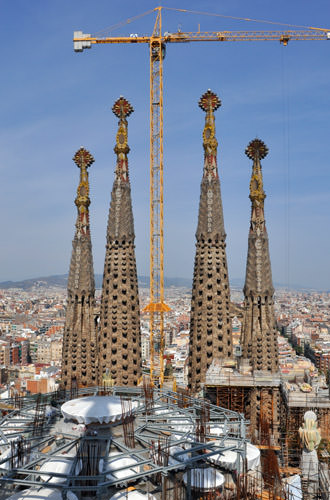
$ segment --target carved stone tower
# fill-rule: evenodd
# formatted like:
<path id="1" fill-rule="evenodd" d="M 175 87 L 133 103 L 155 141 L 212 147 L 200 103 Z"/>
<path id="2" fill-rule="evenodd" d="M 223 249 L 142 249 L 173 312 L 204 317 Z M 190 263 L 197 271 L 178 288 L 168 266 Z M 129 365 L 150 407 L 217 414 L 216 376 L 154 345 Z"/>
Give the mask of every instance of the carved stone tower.
<path id="1" fill-rule="evenodd" d="M 193 392 L 197 391 L 205 380 L 206 373 L 213 360 L 221 358 L 227 360 L 232 356 L 232 340 L 230 310 L 230 295 L 225 244 L 226 233 L 224 227 L 223 213 L 219 178 L 217 166 L 217 141 L 215 135 L 215 124 L 214 111 L 220 107 L 221 102 L 215 94 L 209 90 L 200 98 L 199 105 L 206 114 L 205 125 L 203 133 L 204 161 L 204 166 L 200 197 L 198 223 L 196 234 L 196 248 L 191 307 L 189 359 L 188 386 Z"/>
<path id="2" fill-rule="evenodd" d="M 137 385 L 141 372 L 140 319 L 140 314 L 134 240 L 135 239 L 127 156 L 130 150 L 127 141 L 127 117 L 133 112 L 133 108 L 126 99 L 120 97 L 115 103 L 112 109 L 113 113 L 119 118 L 119 126 L 114 150 L 117 156 L 117 160 L 108 221 L 106 249 L 101 302 L 99 348 L 99 384 L 108 381 L 117 385 Z"/>
<path id="3" fill-rule="evenodd" d="M 92 155 L 83 148 L 79 148 L 73 159 L 80 170 L 80 180 L 75 201 L 78 212 L 68 281 L 68 294 L 65 329 L 63 339 L 62 380 L 64 388 L 70 389 L 73 383 L 79 386 L 89 386 L 97 384 L 97 340 L 94 316 L 95 298 L 94 300 L 95 289 L 92 251 L 89 222 L 89 186 L 87 169 L 94 161 Z"/>
<path id="4" fill-rule="evenodd" d="M 266 196 L 263 189 L 263 181 L 260 160 L 264 158 L 268 152 L 266 145 L 258 138 L 249 143 L 245 153 L 253 161 L 252 174 L 250 184 L 250 199 L 252 204 L 250 226 L 248 241 L 248 250 L 244 291 L 244 306 L 245 314 L 242 332 L 243 357 L 249 359 L 253 371 L 274 373 L 278 371 L 278 352 L 277 335 L 275 325 L 273 299 L 274 291 L 272 279 L 267 230 L 265 225 L 264 208 L 264 200 Z"/>
<path id="5" fill-rule="evenodd" d="M 267 438 L 267 434 L 271 433 L 277 443 L 279 435 L 279 419 L 280 397 L 279 390 L 280 380 L 278 362 L 278 350 L 277 335 L 275 324 L 273 299 L 274 293 L 269 252 L 268 237 L 265 223 L 264 208 L 264 201 L 266 196 L 263 189 L 263 181 L 260 160 L 266 157 L 268 150 L 265 144 L 258 139 L 254 139 L 247 147 L 245 153 L 253 161 L 252 174 L 250 184 L 251 216 L 248 243 L 248 250 L 244 291 L 244 318 L 242 330 L 242 336 L 243 358 L 249 362 L 252 368 L 254 383 L 249 400 L 249 415 L 251 432 L 257 435 L 260 443 Z"/>

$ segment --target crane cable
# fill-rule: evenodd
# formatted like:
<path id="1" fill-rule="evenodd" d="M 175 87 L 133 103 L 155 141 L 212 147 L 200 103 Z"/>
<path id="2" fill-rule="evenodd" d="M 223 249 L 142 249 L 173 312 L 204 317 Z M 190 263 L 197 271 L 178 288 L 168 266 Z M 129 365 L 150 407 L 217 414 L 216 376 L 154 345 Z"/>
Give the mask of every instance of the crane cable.
<path id="1" fill-rule="evenodd" d="M 239 17 L 220 14 L 201 11 L 194 11 L 190 10 L 173 8 L 169 7 L 163 7 L 163 9 L 194 14 L 209 16 L 219 17 L 229 19 L 244 21 L 270 24 L 274 25 L 285 26 L 293 28 L 297 28 L 314 30 L 321 31 L 330 31 L 324 28 L 314 27 L 284 23 L 271 21 L 262 19 L 258 19 Z"/>
<path id="2" fill-rule="evenodd" d="M 286 245 L 286 281 L 287 289 L 291 290 L 291 280 L 290 276 L 291 270 L 291 223 L 291 186 L 290 151 L 290 95 L 289 80 L 287 68 L 287 64 L 283 50 L 281 50 L 281 72 L 282 94 L 282 109 L 283 131 L 283 142 L 284 162 L 286 169 L 286 191 L 285 196 L 286 200 L 285 227 L 285 234 L 284 238 Z"/>
<path id="3" fill-rule="evenodd" d="M 116 24 L 110 26 L 100 31 L 93 34 L 93 37 L 100 37 L 108 35 L 113 31 L 120 28 L 121 27 L 131 23 L 154 12 L 157 9 L 152 9 L 150 10 L 142 13 L 133 17 L 127 19 Z"/>
<path id="4" fill-rule="evenodd" d="M 242 21 L 249 22 L 262 23 L 274 25 L 283 26 L 294 28 L 306 29 L 326 32 L 330 31 L 329 29 L 317 27 L 284 23 L 267 20 L 263 19 L 259 19 L 240 17 L 208 12 L 174 8 L 172 7 L 162 7 L 164 10 L 180 12 L 222 18 Z M 152 13 L 159 9 L 158 8 L 154 8 L 120 22 L 93 34 L 93 37 L 99 37 L 108 35 L 112 32 L 120 28 Z"/>

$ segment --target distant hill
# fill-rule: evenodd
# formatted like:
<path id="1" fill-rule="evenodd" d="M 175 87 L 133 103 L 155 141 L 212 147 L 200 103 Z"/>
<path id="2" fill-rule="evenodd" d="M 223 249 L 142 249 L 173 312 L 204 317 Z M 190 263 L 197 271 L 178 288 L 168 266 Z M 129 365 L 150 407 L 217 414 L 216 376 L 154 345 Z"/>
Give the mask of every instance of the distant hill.
<path id="1" fill-rule="evenodd" d="M 67 284 L 68 274 L 63 274 L 61 275 L 55 275 L 44 277 L 33 278 L 19 281 L 7 281 L 0 283 L 0 289 L 18 288 L 25 290 L 29 290 L 33 288 L 50 288 L 55 287 L 66 288 Z M 172 287 L 182 287 L 191 289 L 192 285 L 192 279 L 177 277 L 172 278 L 170 277 L 164 277 L 164 286 L 167 288 Z M 240 278 L 230 280 L 230 286 L 234 289 L 238 288 L 242 290 L 244 285 L 244 280 Z M 138 279 L 140 288 L 149 288 L 149 276 L 139 276 Z M 312 291 L 316 291 L 314 289 L 300 285 L 295 285 L 291 284 L 291 290 Z M 102 274 L 95 274 L 95 285 L 99 290 L 102 286 L 102 281 L 103 277 Z M 275 289 L 287 288 L 286 284 L 274 283 Z"/>
<path id="2" fill-rule="evenodd" d="M 64 288 L 67 286 L 67 279 L 68 275 L 56 275 L 52 276 L 42 277 L 37 278 L 33 278 L 20 281 L 7 281 L 0 283 L 0 289 L 19 288 L 24 290 L 28 290 L 34 287 L 42 288 L 43 287 L 47 288 L 56 286 Z"/>
<path id="3" fill-rule="evenodd" d="M 33 288 L 50 288 L 55 287 L 66 288 L 67 284 L 68 274 L 63 274 L 61 275 L 55 275 L 51 276 L 34 278 L 18 281 L 6 281 L 0 283 L 0 289 L 18 288 L 25 290 L 29 290 Z M 164 277 L 164 283 L 165 287 L 184 287 L 189 288 L 193 285 L 191 279 L 181 278 L 170 278 Z M 140 287 L 149 287 L 149 277 L 145 276 L 139 276 L 138 278 Z M 96 288 L 102 288 L 102 280 L 103 276 L 100 274 L 95 274 L 95 284 Z"/>

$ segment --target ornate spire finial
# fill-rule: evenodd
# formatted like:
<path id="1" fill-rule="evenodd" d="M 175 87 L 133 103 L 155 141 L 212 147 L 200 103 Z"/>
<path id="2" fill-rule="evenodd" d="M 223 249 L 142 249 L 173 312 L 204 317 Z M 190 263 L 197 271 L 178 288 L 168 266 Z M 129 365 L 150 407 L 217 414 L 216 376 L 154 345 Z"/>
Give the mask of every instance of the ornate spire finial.
<path id="1" fill-rule="evenodd" d="M 209 89 L 208 91 L 201 96 L 198 105 L 206 113 L 204 130 L 203 131 L 203 145 L 205 154 L 204 157 L 204 177 L 206 177 L 210 180 L 214 178 L 218 177 L 217 166 L 217 149 L 218 143 L 215 134 L 215 124 L 214 111 L 218 109 L 221 106 L 221 102 L 217 95 Z"/>
<path id="2" fill-rule="evenodd" d="M 92 155 L 87 150 L 82 147 L 74 154 L 73 160 L 76 164 L 78 168 L 87 168 L 91 166 L 94 161 L 94 159 Z"/>
<path id="3" fill-rule="evenodd" d="M 268 153 L 268 149 L 264 142 L 256 138 L 249 143 L 244 153 L 253 161 L 252 174 L 250 184 L 250 195 L 249 195 L 253 205 L 256 204 L 261 207 L 266 196 L 263 189 L 263 181 L 260 160 L 266 157 Z"/>
<path id="4" fill-rule="evenodd" d="M 134 109 L 128 101 L 122 96 L 120 96 L 120 97 L 114 104 L 112 108 L 113 113 L 119 118 L 122 119 L 128 117 L 134 110 Z"/>
<path id="5" fill-rule="evenodd" d="M 75 202 L 79 212 L 80 213 L 88 209 L 89 204 L 90 206 L 89 191 L 89 186 L 87 168 L 91 166 L 94 161 L 93 156 L 85 149 L 82 146 L 76 153 L 73 158 L 73 160 L 80 169 L 80 182 L 77 191 L 77 196 Z"/>
<path id="6" fill-rule="evenodd" d="M 128 163 L 127 154 L 129 153 L 130 149 L 127 141 L 128 137 L 127 132 L 127 122 L 126 117 L 128 117 L 134 110 L 131 104 L 122 96 L 114 103 L 112 109 L 113 113 L 119 118 L 119 125 L 116 137 L 116 144 L 114 148 L 114 151 L 117 155 L 116 178 L 117 180 L 126 182 L 129 180 L 128 171 Z"/>
<path id="7" fill-rule="evenodd" d="M 245 151 L 245 154 L 252 160 L 262 159 L 266 157 L 268 153 L 268 149 L 264 142 L 256 138 L 249 143 Z"/>
<path id="8" fill-rule="evenodd" d="M 213 93 L 209 88 L 208 91 L 202 95 L 200 99 L 198 104 L 200 108 L 206 112 L 210 111 L 214 111 L 218 109 L 221 105 L 221 101 L 215 93 Z"/>

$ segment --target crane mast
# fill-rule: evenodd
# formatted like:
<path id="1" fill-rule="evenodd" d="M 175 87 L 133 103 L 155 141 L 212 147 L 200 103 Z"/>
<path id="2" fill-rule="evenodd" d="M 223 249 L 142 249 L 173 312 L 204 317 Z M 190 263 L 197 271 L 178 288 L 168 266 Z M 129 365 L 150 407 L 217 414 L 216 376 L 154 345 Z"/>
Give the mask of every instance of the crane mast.
<path id="1" fill-rule="evenodd" d="M 150 302 L 143 311 L 149 312 L 150 336 L 150 377 L 152 381 L 154 377 L 155 354 L 154 349 L 156 334 L 159 341 L 159 384 L 163 386 L 164 376 L 164 364 L 163 360 L 164 350 L 164 312 L 171 310 L 164 302 L 164 248 L 163 213 L 163 61 L 165 53 L 162 41 L 162 25 L 161 10 L 159 10 L 151 39 L 149 45 L 150 69 Z"/>
<path id="2" fill-rule="evenodd" d="M 169 306 L 164 303 L 164 257 L 163 184 L 163 64 L 165 53 L 166 43 L 204 42 L 267 41 L 278 41 L 286 46 L 290 40 L 301 41 L 330 40 L 330 30 L 311 27 L 306 29 L 277 31 L 207 31 L 167 33 L 162 34 L 162 6 L 153 9 L 157 14 L 152 34 L 148 36 L 140 36 L 136 35 L 115 37 L 94 37 L 81 31 L 74 31 L 74 51 L 81 52 L 95 44 L 112 43 L 147 43 L 149 47 L 150 73 L 150 301 L 143 311 L 149 313 L 150 335 L 150 376 L 151 380 L 159 376 L 159 384 L 163 386 L 164 376 L 164 313 L 170 311 Z M 159 341 L 159 368 L 155 374 L 155 340 Z"/>

